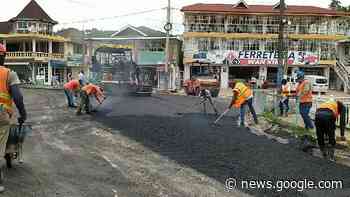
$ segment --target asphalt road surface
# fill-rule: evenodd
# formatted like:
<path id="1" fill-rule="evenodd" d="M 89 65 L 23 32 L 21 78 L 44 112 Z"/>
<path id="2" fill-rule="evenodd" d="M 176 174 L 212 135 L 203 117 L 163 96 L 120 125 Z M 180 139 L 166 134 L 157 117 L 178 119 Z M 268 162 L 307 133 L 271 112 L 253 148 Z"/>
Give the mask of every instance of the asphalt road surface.
<path id="1" fill-rule="evenodd" d="M 28 122 L 33 123 L 33 133 L 26 139 L 24 147 L 24 164 L 15 163 L 13 168 L 6 171 L 5 185 L 7 190 L 0 196 L 17 197 L 162 197 L 224 197 L 228 196 L 285 197 L 333 196 L 350 197 L 350 168 L 305 154 L 293 146 L 280 144 L 263 136 L 257 136 L 245 128 L 238 128 L 234 118 L 236 113 L 232 112 L 221 121 L 219 125 L 211 125 L 215 118 L 212 114 L 206 115 L 202 113 L 198 98 L 160 95 L 149 97 L 134 97 L 116 86 L 104 104 L 98 107 L 98 112 L 92 115 L 75 116 L 74 110 L 67 108 L 63 91 L 45 90 L 24 90 L 25 99 L 27 110 L 30 115 Z M 270 181 L 274 184 L 284 180 L 292 180 L 301 181 L 305 179 L 316 182 L 323 180 L 341 180 L 343 189 L 334 190 L 322 190 L 318 189 L 298 191 L 290 188 L 279 191 L 280 187 L 267 189 L 241 188 L 241 181 Z M 228 178 L 236 178 L 237 188 L 230 190 L 224 186 Z M 223 111 L 227 103 L 217 103 L 219 110 Z"/>

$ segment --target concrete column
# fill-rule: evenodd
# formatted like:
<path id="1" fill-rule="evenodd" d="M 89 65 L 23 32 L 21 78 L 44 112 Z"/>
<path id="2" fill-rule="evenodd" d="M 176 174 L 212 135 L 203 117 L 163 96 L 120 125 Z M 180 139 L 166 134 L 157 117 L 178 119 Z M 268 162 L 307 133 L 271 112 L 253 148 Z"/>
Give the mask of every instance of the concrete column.
<path id="1" fill-rule="evenodd" d="M 220 87 L 221 89 L 225 89 L 228 88 L 229 74 L 229 67 L 227 65 L 223 65 L 221 68 L 221 73 L 220 71 L 221 78 Z"/>
<path id="2" fill-rule="evenodd" d="M 327 79 L 329 83 L 330 77 L 330 66 L 326 66 L 328 67 L 324 68 L 324 75 Z"/>
<path id="3" fill-rule="evenodd" d="M 296 32 L 294 33 L 299 34 L 299 24 L 297 24 L 296 27 Z"/>
<path id="4" fill-rule="evenodd" d="M 20 44 L 22 44 L 22 48 L 21 46 L 22 52 L 25 52 L 26 48 L 25 50 L 26 46 L 25 48 L 25 41 L 24 41 Z"/>
<path id="5" fill-rule="evenodd" d="M 48 45 L 49 43 L 49 47 L 48 51 L 51 55 L 52 51 L 52 41 L 49 41 Z"/>
<path id="6" fill-rule="evenodd" d="M 67 69 L 69 68 L 65 67 L 64 70 L 63 77 L 62 75 L 63 79 L 62 82 L 65 83 L 67 82 L 67 77 L 68 73 Z"/>
<path id="7" fill-rule="evenodd" d="M 190 78 L 190 65 L 184 65 L 184 77 L 183 75 L 184 79 L 182 80 L 186 81 L 184 80 L 189 80 Z"/>
<path id="8" fill-rule="evenodd" d="M 33 62 L 32 64 L 32 80 L 33 82 L 36 81 L 35 70 L 36 69 L 37 69 L 35 65 L 34 64 Z"/>
<path id="9" fill-rule="evenodd" d="M 32 52 L 36 52 L 36 41 L 34 38 L 32 41 Z"/>
<path id="10" fill-rule="evenodd" d="M 263 17 L 263 33 L 264 35 L 267 31 L 267 17 Z"/>
<path id="11" fill-rule="evenodd" d="M 52 62 L 48 61 L 48 83 L 47 84 L 51 86 L 52 84 L 52 68 L 51 63 Z"/>
<path id="12" fill-rule="evenodd" d="M 259 68 L 259 80 L 266 80 L 267 78 L 267 66 L 265 65 L 261 66 Z"/>

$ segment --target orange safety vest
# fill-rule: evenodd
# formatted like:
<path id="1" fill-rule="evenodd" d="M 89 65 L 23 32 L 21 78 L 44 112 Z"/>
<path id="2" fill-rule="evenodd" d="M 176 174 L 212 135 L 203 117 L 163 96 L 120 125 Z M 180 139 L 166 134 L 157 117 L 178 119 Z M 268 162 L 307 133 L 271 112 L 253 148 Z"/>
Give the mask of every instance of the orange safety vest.
<path id="1" fill-rule="evenodd" d="M 97 94 L 95 93 L 99 92 L 99 87 L 95 85 L 91 84 L 87 84 L 89 85 L 85 85 L 82 89 L 82 91 L 85 91 L 87 95 Z"/>
<path id="2" fill-rule="evenodd" d="M 8 80 L 10 72 L 10 70 L 9 69 L 2 66 L 0 66 L 0 107 L 4 109 L 9 115 L 11 115 L 13 114 L 13 110 L 12 103 L 13 103 L 12 98 L 9 92 L 9 87 Z"/>
<path id="3" fill-rule="evenodd" d="M 290 96 L 290 90 L 288 86 L 289 85 L 282 85 L 282 94 L 281 92 L 282 96 L 286 97 Z"/>
<path id="4" fill-rule="evenodd" d="M 319 108 L 320 109 L 328 109 L 332 111 L 335 117 L 338 117 L 339 115 L 338 109 L 338 105 L 336 101 L 332 101 L 331 100 L 327 101 L 321 104 Z"/>
<path id="5" fill-rule="evenodd" d="M 312 90 L 310 86 L 310 90 L 302 95 L 300 97 L 300 103 L 312 103 Z M 305 88 L 305 85 L 310 85 L 309 82 L 310 81 L 305 80 L 303 82 L 298 85 L 297 90 L 297 94 L 301 94 L 301 92 L 303 92 Z"/>
<path id="6" fill-rule="evenodd" d="M 252 92 L 250 88 L 242 83 L 241 82 L 237 82 L 233 90 L 233 93 L 237 92 L 237 96 L 235 101 L 234 103 L 234 107 L 239 108 L 248 98 L 252 96 Z"/>

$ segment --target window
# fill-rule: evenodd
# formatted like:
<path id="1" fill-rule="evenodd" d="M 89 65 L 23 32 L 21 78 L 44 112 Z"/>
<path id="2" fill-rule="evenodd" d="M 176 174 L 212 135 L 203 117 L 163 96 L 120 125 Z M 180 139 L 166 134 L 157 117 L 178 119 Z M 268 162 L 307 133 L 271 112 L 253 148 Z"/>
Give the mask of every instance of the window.
<path id="1" fill-rule="evenodd" d="M 249 40 L 245 40 L 244 42 L 243 40 L 243 50 L 260 50 L 260 42 L 257 40 L 252 40 L 254 41 Z"/>
<path id="2" fill-rule="evenodd" d="M 220 48 L 220 42 L 222 41 L 218 40 L 210 40 L 210 49 L 213 50 L 219 50 Z"/>
<path id="3" fill-rule="evenodd" d="M 240 41 L 238 40 L 227 40 L 226 43 L 226 50 L 233 50 L 238 51 L 239 49 Z"/>
<path id="4" fill-rule="evenodd" d="M 149 41 L 145 41 L 144 45 L 144 49 L 142 50 L 153 51 L 164 51 L 165 45 L 163 44 L 165 43 L 160 40 L 147 40 Z"/>
<path id="5" fill-rule="evenodd" d="M 208 40 L 206 39 L 199 39 L 198 42 L 198 50 L 201 51 L 208 51 Z"/>
<path id="6" fill-rule="evenodd" d="M 276 51 L 278 48 L 278 41 L 274 40 L 268 40 L 266 41 L 265 50 L 268 51 Z"/>

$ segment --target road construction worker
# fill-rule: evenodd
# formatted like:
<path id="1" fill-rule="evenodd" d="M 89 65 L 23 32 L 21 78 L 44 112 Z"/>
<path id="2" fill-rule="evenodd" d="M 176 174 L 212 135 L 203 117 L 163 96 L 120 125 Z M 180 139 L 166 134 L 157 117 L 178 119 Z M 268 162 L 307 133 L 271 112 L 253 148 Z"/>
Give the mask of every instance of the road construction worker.
<path id="1" fill-rule="evenodd" d="M 25 121 L 27 116 L 25 108 L 23 101 L 23 97 L 19 87 L 20 81 L 16 73 L 5 67 L 4 65 L 6 53 L 6 49 L 4 45 L 0 44 L 0 149 L 1 153 L 0 158 L 4 158 L 5 154 L 6 146 L 9 134 L 10 125 L 14 117 L 14 113 L 12 103 L 14 102 L 18 110 L 20 116 L 17 120 L 19 124 L 23 124 Z M 0 192 L 3 192 L 5 189 L 3 185 L 0 185 Z M 3 166 L 0 165 L 0 170 L 3 171 Z M 5 163 L 3 159 L 2 165 Z"/>
<path id="2" fill-rule="evenodd" d="M 281 89 L 281 99 L 279 104 L 280 110 L 281 117 L 282 116 L 287 116 L 287 114 L 289 110 L 289 101 L 290 91 L 290 87 L 286 79 L 283 79 L 281 83 L 282 84 Z"/>
<path id="3" fill-rule="evenodd" d="M 64 92 L 66 96 L 68 104 L 68 107 L 75 108 L 76 108 L 76 106 L 74 102 L 74 95 L 79 91 L 81 84 L 79 80 L 72 80 L 64 84 Z"/>
<path id="4" fill-rule="evenodd" d="M 204 109 L 205 114 L 206 112 L 206 103 L 209 102 L 209 103 L 212 107 L 216 115 L 218 114 L 218 112 L 212 100 L 212 98 L 210 90 L 203 88 L 200 91 L 199 95 L 202 99 L 201 104 L 202 102 Z"/>
<path id="5" fill-rule="evenodd" d="M 302 71 L 297 71 L 297 79 L 298 85 L 296 89 L 296 94 L 299 104 L 299 111 L 302 117 L 306 129 L 312 129 L 315 127 L 314 126 L 311 119 L 309 114 L 312 106 L 312 89 L 311 84 L 308 80 L 304 79 L 304 72 Z"/>
<path id="6" fill-rule="evenodd" d="M 103 93 L 103 89 L 100 87 L 96 85 L 89 83 L 87 85 L 83 86 L 80 93 L 80 97 L 81 99 L 80 104 L 77 110 L 77 115 L 81 115 L 81 110 L 84 108 L 87 114 L 89 114 L 91 113 L 89 96 L 95 96 L 96 99 L 99 104 L 102 104 L 103 100 L 106 98 L 104 94 Z"/>
<path id="7" fill-rule="evenodd" d="M 336 119 L 341 116 L 345 116 L 345 107 L 342 102 L 336 101 L 333 99 L 329 99 L 329 100 L 321 104 L 316 111 L 315 120 L 317 139 L 317 141 L 324 158 L 334 161 L 334 150 L 336 143 L 335 135 L 336 125 Z M 345 118 L 341 118 L 340 125 L 341 129 L 345 129 Z M 329 147 L 326 147 L 325 142 L 325 136 L 328 136 L 328 141 Z"/>
<path id="8" fill-rule="evenodd" d="M 233 92 L 233 97 L 231 102 L 229 108 L 235 107 L 236 108 L 240 108 L 240 126 L 244 126 L 246 105 L 248 105 L 250 111 L 253 117 L 256 124 L 258 124 L 258 121 L 256 113 L 253 104 L 253 94 L 251 89 L 243 83 L 234 81 L 232 84 Z"/>

